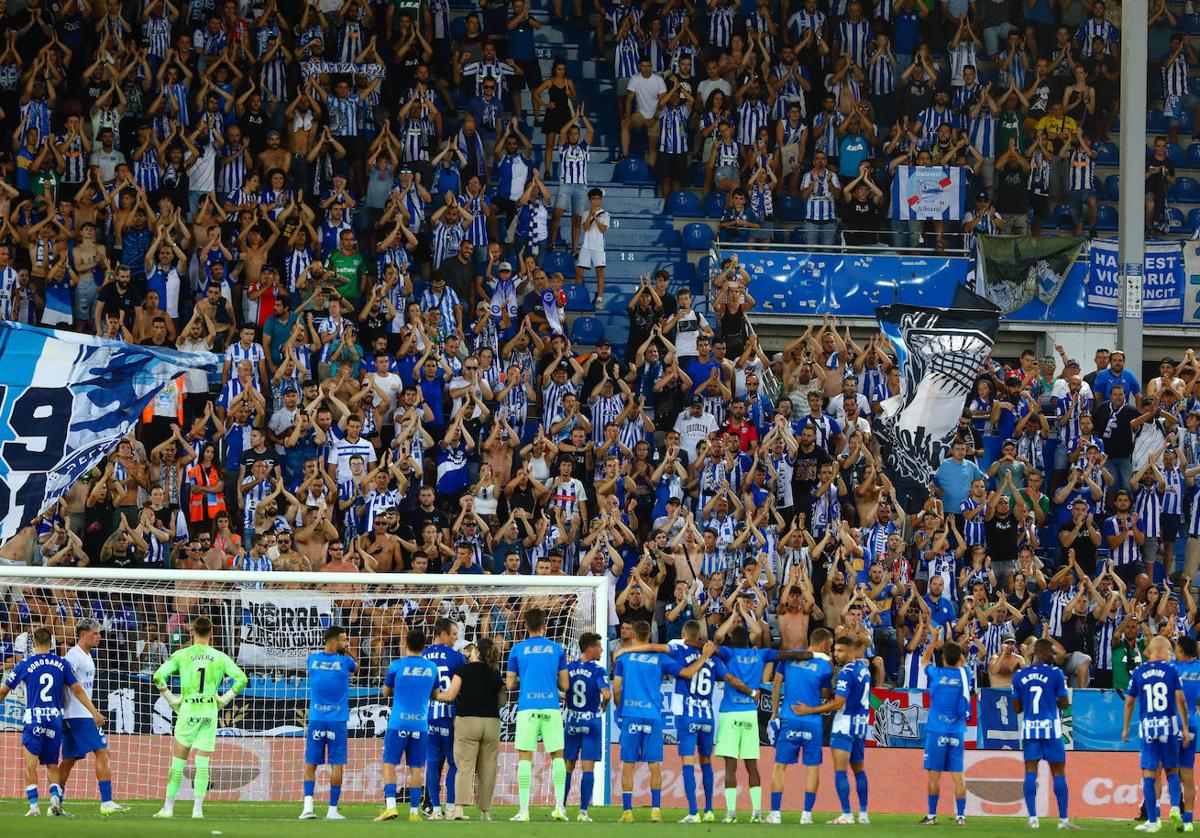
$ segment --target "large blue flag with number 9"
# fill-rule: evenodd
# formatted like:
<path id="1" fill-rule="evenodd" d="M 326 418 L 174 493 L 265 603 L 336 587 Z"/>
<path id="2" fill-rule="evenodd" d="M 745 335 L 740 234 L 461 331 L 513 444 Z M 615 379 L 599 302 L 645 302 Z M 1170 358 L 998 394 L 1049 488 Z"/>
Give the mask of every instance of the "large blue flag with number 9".
<path id="1" fill-rule="evenodd" d="M 190 370 L 215 371 L 221 359 L 212 353 L 186 352 L 135 345 L 68 332 L 0 321 L 0 516 L 0 542 L 11 537 L 65 493 L 72 484 L 103 460 L 135 426 L 142 411 L 166 383 Z"/>

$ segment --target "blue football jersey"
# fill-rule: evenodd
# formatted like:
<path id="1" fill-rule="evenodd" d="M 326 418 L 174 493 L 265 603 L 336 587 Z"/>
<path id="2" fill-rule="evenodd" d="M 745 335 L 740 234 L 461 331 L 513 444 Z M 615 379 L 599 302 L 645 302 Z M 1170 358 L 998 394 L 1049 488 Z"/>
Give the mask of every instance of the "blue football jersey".
<path id="1" fill-rule="evenodd" d="M 1022 668 L 1014 675 L 1012 683 L 1013 696 L 1021 702 L 1022 716 L 1021 735 L 1024 740 L 1062 739 L 1062 722 L 1058 699 L 1068 695 L 1065 675 L 1061 669 L 1052 665 L 1040 663 Z"/>
<path id="2" fill-rule="evenodd" d="M 762 687 L 767 664 L 775 662 L 777 655 L 773 649 L 743 648 L 722 647 L 718 649 L 721 659 L 730 673 L 753 689 L 758 689 Z M 728 688 L 724 692 L 719 712 L 744 712 L 758 709 L 752 696 Z"/>
<path id="3" fill-rule="evenodd" d="M 11 690 L 23 683 L 25 687 L 26 699 L 25 723 L 30 724 L 62 717 L 65 703 L 64 689 L 75 684 L 77 680 L 71 667 L 64 658 L 52 653 L 40 653 L 21 659 L 4 682 Z"/>
<path id="4" fill-rule="evenodd" d="M 845 698 L 845 703 L 834 715 L 831 732 L 856 737 L 865 737 L 869 728 L 871 676 L 869 665 L 863 660 L 859 659 L 848 664 L 839 671 L 834 688 L 834 694 Z"/>
<path id="5" fill-rule="evenodd" d="M 1189 729 L 1195 736 L 1200 720 L 1200 713 L 1198 713 L 1198 704 L 1200 704 L 1200 659 L 1186 662 L 1175 662 L 1175 668 L 1185 695 L 1185 702 L 1189 716 Z"/>
<path id="6" fill-rule="evenodd" d="M 718 658 L 712 657 L 689 679 L 679 678 L 675 680 L 674 693 L 676 697 L 675 713 L 691 720 L 712 720 L 715 716 L 714 708 L 715 684 L 725 678 L 728 670 Z M 701 649 L 683 645 L 674 645 L 671 652 L 672 657 L 682 669 L 687 667 L 703 656 Z"/>
<path id="7" fill-rule="evenodd" d="M 661 719 L 663 713 L 661 684 L 665 675 L 678 676 L 683 668 L 669 654 L 636 652 L 623 655 L 617 658 L 613 673 L 614 678 L 622 678 L 620 714 L 625 719 Z"/>
<path id="8" fill-rule="evenodd" d="M 578 660 L 571 663 L 568 669 L 569 684 L 566 700 L 566 710 L 568 716 L 592 718 L 600 714 L 603 697 L 602 691 L 609 688 L 607 673 L 597 661 Z"/>
<path id="9" fill-rule="evenodd" d="M 782 684 L 779 713 L 780 719 L 820 724 L 820 717 L 815 715 L 799 716 L 793 709 L 793 705 L 802 704 L 812 707 L 823 703 L 823 691 L 832 687 L 832 664 L 826 657 L 815 657 L 807 661 L 791 660 L 785 661 L 781 666 Z"/>
<path id="10" fill-rule="evenodd" d="M 1146 662 L 1135 669 L 1132 675 L 1127 695 L 1138 700 L 1139 716 L 1139 738 L 1146 742 L 1156 742 L 1167 741 L 1179 735 L 1180 729 L 1175 694 L 1180 687 L 1180 680 L 1174 664 L 1167 662 Z"/>
<path id="11" fill-rule="evenodd" d="M 309 721 L 346 722 L 349 718 L 349 683 L 351 674 L 357 670 L 356 662 L 348 655 L 322 652 L 310 653 L 307 666 L 309 689 Z"/>
<path id="12" fill-rule="evenodd" d="M 428 703 L 438 681 L 437 666 L 420 656 L 408 656 L 391 662 L 385 677 L 385 686 L 393 690 L 392 704 L 388 724 L 388 729 L 428 732 Z"/>
<path id="13" fill-rule="evenodd" d="M 961 737 L 965 735 L 967 723 L 970 713 L 970 688 L 966 669 L 957 667 L 941 667 L 931 664 L 926 667 L 928 687 L 930 694 L 930 705 L 926 729 L 928 733 L 951 734 Z"/>
<path id="14" fill-rule="evenodd" d="M 565 652 L 561 645 L 545 637 L 531 637 L 514 644 L 509 653 L 507 671 L 517 674 L 519 680 L 518 711 L 538 709 L 556 709 L 560 708 L 558 678 L 559 672 L 569 669 Z"/>
<path id="15" fill-rule="evenodd" d="M 439 677 L 438 686 L 442 691 L 450 688 L 452 677 L 458 669 L 466 663 L 466 659 L 462 654 L 451 647 L 444 644 L 434 644 L 426 647 L 421 656 L 433 663 L 438 669 Z M 455 705 L 450 703 L 431 701 L 428 706 L 430 719 L 452 718 L 455 714 Z"/>

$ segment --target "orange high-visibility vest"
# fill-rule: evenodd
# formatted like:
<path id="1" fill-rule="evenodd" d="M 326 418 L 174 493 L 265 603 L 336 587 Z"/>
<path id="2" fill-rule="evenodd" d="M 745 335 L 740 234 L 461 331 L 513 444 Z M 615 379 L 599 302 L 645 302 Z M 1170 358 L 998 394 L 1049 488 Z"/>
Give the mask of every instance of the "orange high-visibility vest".
<path id="1" fill-rule="evenodd" d="M 144 409 L 141 418 L 143 423 L 148 423 L 152 421 L 155 415 L 154 408 L 157 400 L 167 394 L 169 388 L 174 387 L 176 396 L 177 420 L 182 428 L 184 417 L 185 375 L 180 375 L 171 383 L 165 386 L 163 391 L 156 395 Z"/>
<path id="2" fill-rule="evenodd" d="M 191 491 L 189 505 L 189 523 L 195 523 L 205 520 L 205 506 L 207 503 L 208 519 L 215 519 L 217 515 L 226 509 L 223 494 L 199 491 Z M 206 469 L 199 463 L 189 467 L 187 474 L 188 482 L 199 486 L 215 486 L 220 485 L 222 479 L 219 470 L 214 466 Z"/>

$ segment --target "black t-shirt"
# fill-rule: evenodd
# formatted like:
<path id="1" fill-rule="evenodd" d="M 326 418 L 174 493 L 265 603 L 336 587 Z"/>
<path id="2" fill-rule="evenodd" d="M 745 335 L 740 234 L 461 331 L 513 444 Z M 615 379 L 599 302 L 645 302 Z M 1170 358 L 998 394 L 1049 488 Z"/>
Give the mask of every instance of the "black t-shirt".
<path id="1" fill-rule="evenodd" d="M 994 562 L 1009 561 L 1015 561 L 1017 557 L 1017 542 L 1020 529 L 1015 517 L 1011 513 L 1004 517 L 997 515 L 985 523 L 985 541 L 988 552 Z"/>
<path id="2" fill-rule="evenodd" d="M 431 523 L 435 524 L 440 531 L 447 529 L 449 525 L 447 517 L 436 507 L 428 511 L 418 507 L 414 514 L 415 522 L 414 526 L 415 530 L 415 534 L 419 537 L 426 524 Z"/>
<path id="3" fill-rule="evenodd" d="M 583 400 L 589 399 L 594 389 L 601 381 L 604 367 L 607 366 L 610 379 L 615 380 L 623 376 L 622 364 L 614 357 L 610 356 L 606 364 L 597 360 L 590 365 L 584 377 L 582 393 Z M 620 393 L 619 388 L 616 393 Z"/>
<path id="4" fill-rule="evenodd" d="M 805 452 L 802 447 L 798 448 L 793 458 L 793 471 L 792 475 L 793 497 L 796 503 L 807 508 L 811 503 L 811 491 L 817 485 L 819 468 L 822 464 L 832 462 L 829 453 L 823 446 L 815 445 L 811 452 Z"/>
<path id="5" fill-rule="evenodd" d="M 852 199 L 846 206 L 843 215 L 846 231 L 845 235 L 847 244 L 871 244 L 876 242 L 877 236 L 875 232 L 880 228 L 880 215 L 878 207 L 872 198 L 861 201 Z"/>
<path id="6" fill-rule="evenodd" d="M 902 115 L 907 116 L 911 119 L 917 119 L 921 111 L 932 104 L 932 86 L 928 79 L 917 80 L 911 77 L 909 81 L 900 88 L 900 92 L 902 103 Z"/>
<path id="7" fill-rule="evenodd" d="M 1091 576 L 1095 572 L 1097 557 L 1097 548 L 1086 534 L 1086 530 L 1082 528 L 1079 534 L 1072 543 L 1062 548 L 1062 554 L 1065 559 L 1068 550 L 1074 549 L 1077 563 L 1084 572 Z M 1075 526 L 1073 521 L 1068 521 L 1059 526 L 1059 532 L 1071 532 Z"/>
<path id="8" fill-rule="evenodd" d="M 464 664 L 456 673 L 461 680 L 461 687 L 456 702 L 457 715 L 464 717 L 476 717 L 499 718 L 499 697 L 504 686 L 504 681 L 499 672 L 481 661 Z"/>
<path id="9" fill-rule="evenodd" d="M 1094 428 L 1103 440 L 1105 452 L 1109 458 L 1120 458 L 1131 457 L 1133 452 L 1133 437 L 1131 425 L 1132 420 L 1140 415 L 1138 410 L 1127 403 L 1117 410 L 1114 418 L 1114 408 L 1107 401 L 1094 412 Z"/>
<path id="10" fill-rule="evenodd" d="M 1145 179 L 1145 187 L 1148 194 L 1152 193 L 1163 201 L 1165 201 L 1168 188 L 1168 177 L 1175 176 L 1175 168 L 1173 163 L 1168 159 L 1159 160 L 1152 157 L 1146 161 L 1145 171 L 1154 173 Z"/>
<path id="11" fill-rule="evenodd" d="M 132 326 L 134 311 L 138 303 L 131 283 L 122 291 L 115 280 L 103 285 L 98 294 L 97 300 L 104 303 L 105 314 L 116 311 L 121 311 L 123 321 L 126 326 Z"/>
<path id="12" fill-rule="evenodd" d="M 1086 653 L 1090 647 L 1092 631 L 1089 625 L 1091 621 L 1090 615 L 1086 613 L 1082 615 L 1077 614 L 1068 618 L 1064 616 L 1061 635 L 1058 639 L 1068 653 L 1081 652 Z"/>
<path id="13" fill-rule="evenodd" d="M 1023 213 L 1027 210 L 1029 202 L 1028 195 L 1028 176 L 1024 170 L 1018 166 L 1012 164 L 996 172 L 995 207 L 1003 214 Z"/>
<path id="14" fill-rule="evenodd" d="M 264 461 L 268 463 L 269 467 L 273 469 L 278 463 L 278 456 L 272 447 L 268 446 L 266 450 L 262 452 L 256 451 L 252 448 L 245 450 L 242 454 L 239 462 L 241 466 L 245 467 L 245 473 L 249 476 L 252 466 L 259 461 Z"/>
<path id="15" fill-rule="evenodd" d="M 243 135 L 249 143 L 252 155 L 256 155 L 266 148 L 266 135 L 270 128 L 268 116 L 262 112 L 254 113 L 247 110 L 242 116 L 239 122 Z"/>
<path id="16" fill-rule="evenodd" d="M 652 624 L 654 619 L 654 608 L 644 605 L 636 608 L 628 604 L 625 607 L 623 614 L 620 615 L 619 622 L 632 624 L 640 621 L 644 621 Z"/>

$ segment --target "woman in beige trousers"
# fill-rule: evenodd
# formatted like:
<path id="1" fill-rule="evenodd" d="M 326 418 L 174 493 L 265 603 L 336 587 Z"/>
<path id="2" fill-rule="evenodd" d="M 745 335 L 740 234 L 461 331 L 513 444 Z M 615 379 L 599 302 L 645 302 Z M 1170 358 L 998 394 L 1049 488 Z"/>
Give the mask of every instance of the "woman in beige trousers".
<path id="1" fill-rule="evenodd" d="M 463 807 L 477 781 L 476 804 L 484 821 L 489 821 L 497 773 L 500 736 L 500 710 L 505 692 L 503 679 L 499 671 L 499 651 L 489 638 L 481 638 L 476 645 L 467 647 L 468 663 L 459 668 L 443 698 L 456 704 L 454 755 L 458 771 L 456 782 L 456 806 L 448 819 L 467 820 Z"/>

